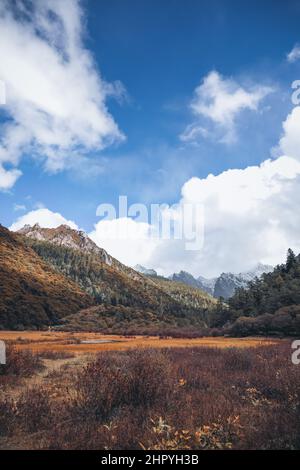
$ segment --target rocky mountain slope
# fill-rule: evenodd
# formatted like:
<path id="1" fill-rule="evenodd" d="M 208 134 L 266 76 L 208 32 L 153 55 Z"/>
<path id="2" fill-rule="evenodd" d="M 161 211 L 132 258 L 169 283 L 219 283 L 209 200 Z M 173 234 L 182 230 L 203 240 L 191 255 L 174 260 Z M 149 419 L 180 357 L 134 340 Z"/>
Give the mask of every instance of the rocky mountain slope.
<path id="1" fill-rule="evenodd" d="M 109 256 L 105 250 L 100 248 L 89 238 L 85 232 L 70 229 L 70 227 L 66 225 L 62 225 L 56 229 L 47 228 L 43 228 L 38 224 L 33 225 L 35 226 L 26 225 L 18 231 L 18 233 L 32 239 L 48 242 L 58 246 L 63 246 L 69 248 L 77 249 L 86 254 L 95 254 L 104 262 L 109 265 L 113 265 L 113 259 Z"/>
<path id="2" fill-rule="evenodd" d="M 79 326 L 87 325 L 86 321 L 89 317 L 89 325 L 93 324 L 93 328 L 104 328 L 111 324 L 136 322 L 141 325 L 156 322 L 175 325 L 181 324 L 197 323 L 202 326 L 208 307 L 215 305 L 213 300 L 209 301 L 207 294 L 201 295 L 197 293 L 197 301 L 187 301 L 187 295 L 178 295 L 177 289 L 170 289 L 155 281 L 155 276 L 151 277 L 145 276 L 126 266 L 116 260 L 92 242 L 87 235 L 82 232 L 73 230 L 66 226 L 61 226 L 55 229 L 45 229 L 36 225 L 32 227 L 26 226 L 18 232 L 23 238 L 29 247 L 55 270 L 70 279 L 94 299 L 95 307 L 89 310 L 85 310 L 83 314 L 79 312 L 73 319 L 73 327 L 75 323 Z M 71 320 L 68 316 L 66 323 L 70 324 Z"/>
<path id="3" fill-rule="evenodd" d="M 109 255 L 105 250 L 97 246 L 88 236 L 85 232 L 79 230 L 75 230 L 66 225 L 62 225 L 54 229 L 52 228 L 43 228 L 38 224 L 33 225 L 35 226 L 26 225 L 18 231 L 19 234 L 36 241 L 47 242 L 53 245 L 77 250 L 84 254 L 91 255 L 95 255 L 97 259 L 107 265 L 112 267 L 117 270 L 124 273 L 132 278 L 139 281 L 142 277 L 134 270 L 124 265 L 114 258 Z"/>
<path id="4" fill-rule="evenodd" d="M 134 266 L 134 269 L 138 272 L 145 275 L 150 276 L 157 276 L 157 272 L 153 269 L 149 269 L 139 264 L 138 264 Z"/>
<path id="5" fill-rule="evenodd" d="M 180 271 L 179 273 L 175 273 L 169 277 L 170 280 L 180 282 L 185 284 L 189 286 L 201 289 L 201 283 L 189 273 L 185 271 Z"/>
<path id="6" fill-rule="evenodd" d="M 60 318 L 70 315 L 81 309 L 92 305 L 94 300 L 75 283 L 61 275 L 40 258 L 32 249 L 25 244 L 21 237 L 0 226 L 0 329 L 11 329 L 36 328 L 57 323 Z"/>

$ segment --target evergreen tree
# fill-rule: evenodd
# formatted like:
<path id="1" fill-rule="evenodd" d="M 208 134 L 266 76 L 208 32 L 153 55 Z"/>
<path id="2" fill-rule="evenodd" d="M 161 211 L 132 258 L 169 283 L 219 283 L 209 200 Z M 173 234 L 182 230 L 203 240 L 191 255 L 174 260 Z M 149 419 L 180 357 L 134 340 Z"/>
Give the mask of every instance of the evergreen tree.
<path id="1" fill-rule="evenodd" d="M 286 270 L 288 272 L 290 272 L 297 264 L 297 259 L 293 251 L 289 248 L 287 253 Z"/>

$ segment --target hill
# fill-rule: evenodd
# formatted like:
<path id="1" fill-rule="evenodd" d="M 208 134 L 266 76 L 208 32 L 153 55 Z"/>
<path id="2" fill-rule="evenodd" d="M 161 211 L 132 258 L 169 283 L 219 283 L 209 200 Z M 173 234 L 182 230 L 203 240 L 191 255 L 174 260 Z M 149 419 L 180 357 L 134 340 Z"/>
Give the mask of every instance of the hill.
<path id="1" fill-rule="evenodd" d="M 76 284 L 53 269 L 45 262 L 29 247 L 25 244 L 21 237 L 0 226 L 0 329 L 13 329 L 36 328 L 57 323 L 59 319 L 76 312 L 81 309 L 92 305 L 93 299 Z"/>
<path id="2" fill-rule="evenodd" d="M 227 323 L 234 323 L 230 327 L 230 333 L 241 336 L 257 334 L 272 335 L 272 334 L 281 335 L 300 336 L 300 255 L 297 256 L 289 249 L 286 263 L 279 265 L 271 272 L 263 274 L 261 278 L 257 278 L 249 283 L 247 289 L 243 288 L 237 289 L 235 293 L 229 300 L 229 310 L 218 312 L 217 320 L 219 325 Z"/>
<path id="3" fill-rule="evenodd" d="M 96 245 L 82 232 L 71 229 L 65 226 L 61 226 L 56 229 L 44 229 L 38 226 L 27 227 L 19 231 L 26 243 L 40 257 L 54 269 L 70 279 L 94 299 L 94 308 L 78 312 L 72 319 L 68 316 L 65 320 L 64 326 L 72 324 L 79 328 L 87 328 L 87 318 L 90 328 L 93 323 L 93 329 L 116 325 L 123 326 L 149 325 L 155 323 L 173 325 L 183 325 L 196 324 L 203 327 L 208 308 L 213 306 L 215 302 L 206 294 L 193 292 L 193 299 L 189 302 L 187 298 L 189 294 L 186 290 L 184 295 L 182 286 L 166 287 L 164 282 L 143 275 L 117 261 Z"/>
<path id="4" fill-rule="evenodd" d="M 173 281 L 170 279 L 159 276 L 155 276 L 151 277 L 153 281 L 172 297 L 179 302 L 186 306 L 190 308 L 201 309 L 206 309 L 209 311 L 217 305 L 217 300 L 202 290 L 198 288 L 190 286 L 182 282 L 178 281 Z"/>

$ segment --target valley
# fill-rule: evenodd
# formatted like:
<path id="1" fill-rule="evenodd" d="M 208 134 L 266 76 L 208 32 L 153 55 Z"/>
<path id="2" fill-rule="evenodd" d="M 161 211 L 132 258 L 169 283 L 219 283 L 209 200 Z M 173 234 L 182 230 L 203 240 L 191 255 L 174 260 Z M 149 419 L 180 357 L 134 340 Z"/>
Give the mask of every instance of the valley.
<path id="1" fill-rule="evenodd" d="M 220 337 L 216 338 L 208 337 L 191 339 L 185 338 L 165 338 L 146 336 L 135 336 L 131 337 L 118 335 L 104 335 L 100 333 L 83 333 L 35 331 L 26 331 L 22 332 L 8 331 L 0 331 L 0 339 L 8 343 L 13 343 L 17 350 L 28 350 L 37 353 L 44 351 L 73 353 L 77 355 L 86 354 L 96 354 L 102 351 L 122 351 L 135 348 L 184 348 L 195 347 L 230 348 L 244 348 L 266 346 L 276 344 L 281 342 L 281 340 L 269 338 L 228 338 Z"/>

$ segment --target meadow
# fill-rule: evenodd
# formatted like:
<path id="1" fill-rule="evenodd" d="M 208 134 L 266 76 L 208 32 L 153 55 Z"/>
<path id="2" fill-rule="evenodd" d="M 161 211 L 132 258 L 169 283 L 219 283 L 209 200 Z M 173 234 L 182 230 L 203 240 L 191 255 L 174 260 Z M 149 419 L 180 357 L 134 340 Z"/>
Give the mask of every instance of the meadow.
<path id="1" fill-rule="evenodd" d="M 290 341 L 286 340 L 272 342 L 245 344 L 239 347 L 228 344 L 222 347 L 206 344 L 187 347 L 129 347 L 123 350 L 83 351 L 65 351 L 55 348 L 56 340 L 51 341 L 54 348 L 37 348 L 33 351 L 27 347 L 35 343 L 23 338 L 8 346 L 8 365 L 1 368 L 0 383 L 0 449 L 9 449 L 189 449 L 300 449 L 300 443 L 300 381 L 299 366 L 292 365 Z M 40 335 L 40 345 L 46 339 Z"/>

